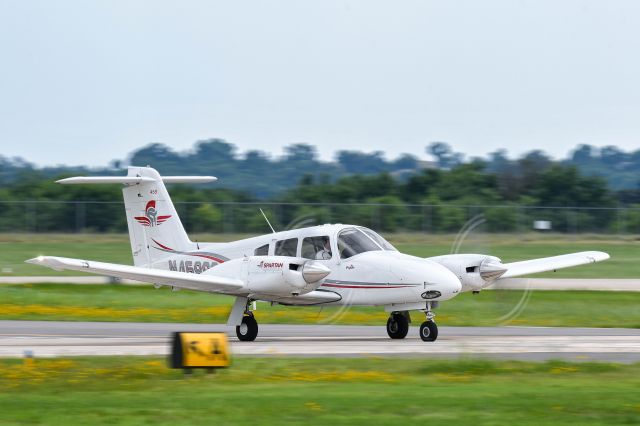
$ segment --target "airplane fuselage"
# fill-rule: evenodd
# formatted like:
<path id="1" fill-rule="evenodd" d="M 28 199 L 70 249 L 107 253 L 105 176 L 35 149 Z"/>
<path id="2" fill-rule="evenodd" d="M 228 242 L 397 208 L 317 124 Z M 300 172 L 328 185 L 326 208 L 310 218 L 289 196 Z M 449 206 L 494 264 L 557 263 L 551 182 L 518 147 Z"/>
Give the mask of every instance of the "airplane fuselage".
<path id="1" fill-rule="evenodd" d="M 371 238 L 363 232 L 374 232 L 358 226 L 337 224 L 317 226 L 286 231 L 225 243 L 199 243 L 190 251 L 177 251 L 159 241 L 151 240 L 150 250 L 159 250 L 173 255 L 152 264 L 154 268 L 191 273 L 215 273 L 215 267 L 229 260 L 253 256 L 272 256 L 285 255 L 306 260 L 313 259 L 327 266 L 331 271 L 318 290 L 340 294 L 340 300 L 329 304 L 370 305 L 384 305 L 419 304 L 424 306 L 426 301 L 438 301 L 451 299 L 461 292 L 460 281 L 452 272 L 436 262 L 399 252 L 384 240 L 377 243 L 374 238 L 383 238 L 376 234 Z M 362 248 L 360 253 L 346 252 L 344 235 L 348 235 L 353 246 L 359 238 L 370 238 L 362 242 L 369 245 Z M 267 274 L 284 273 L 285 264 L 281 262 L 270 262 L 258 272 Z M 329 244 L 321 250 L 317 242 L 324 238 Z"/>

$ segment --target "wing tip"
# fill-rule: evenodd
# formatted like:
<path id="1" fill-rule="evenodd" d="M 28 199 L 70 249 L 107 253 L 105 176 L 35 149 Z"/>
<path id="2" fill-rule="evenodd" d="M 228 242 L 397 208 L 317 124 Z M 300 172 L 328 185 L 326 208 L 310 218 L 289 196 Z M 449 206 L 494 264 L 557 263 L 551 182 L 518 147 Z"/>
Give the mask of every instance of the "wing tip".
<path id="1" fill-rule="evenodd" d="M 610 256 L 608 253 L 600 251 L 595 251 L 591 253 L 594 253 L 594 261 L 597 262 L 606 260 L 610 258 Z"/>

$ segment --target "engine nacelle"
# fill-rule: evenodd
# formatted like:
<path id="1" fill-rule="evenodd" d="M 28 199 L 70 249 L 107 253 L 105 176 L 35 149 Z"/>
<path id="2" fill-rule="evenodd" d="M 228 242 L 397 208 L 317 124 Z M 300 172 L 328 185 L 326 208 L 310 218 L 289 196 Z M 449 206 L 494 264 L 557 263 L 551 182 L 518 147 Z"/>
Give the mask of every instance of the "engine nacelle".
<path id="1" fill-rule="evenodd" d="M 452 254 L 427 258 L 444 266 L 451 271 L 460 279 L 462 286 L 462 291 L 478 291 L 493 283 L 497 279 L 507 271 L 500 259 L 494 256 L 475 254 Z"/>
<path id="2" fill-rule="evenodd" d="M 221 264 L 209 270 L 211 274 L 239 278 L 243 280 L 248 290 L 252 292 L 277 296 L 287 296 L 305 294 L 318 288 L 323 282 L 325 277 L 330 274 L 331 270 L 323 264 L 314 260 L 300 258 L 280 256 L 251 256 L 243 258 L 234 259 Z"/>

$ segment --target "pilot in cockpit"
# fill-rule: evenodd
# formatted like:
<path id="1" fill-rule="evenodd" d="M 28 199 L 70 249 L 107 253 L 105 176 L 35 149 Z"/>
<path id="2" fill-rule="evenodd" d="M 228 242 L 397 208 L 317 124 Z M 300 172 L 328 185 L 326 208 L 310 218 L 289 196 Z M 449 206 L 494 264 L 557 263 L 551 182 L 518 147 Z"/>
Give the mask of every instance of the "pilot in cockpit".
<path id="1" fill-rule="evenodd" d="M 321 250 L 316 253 L 315 259 L 318 260 L 327 260 L 331 259 L 332 255 L 330 246 L 330 242 L 328 237 L 323 237 L 323 246 Z"/>

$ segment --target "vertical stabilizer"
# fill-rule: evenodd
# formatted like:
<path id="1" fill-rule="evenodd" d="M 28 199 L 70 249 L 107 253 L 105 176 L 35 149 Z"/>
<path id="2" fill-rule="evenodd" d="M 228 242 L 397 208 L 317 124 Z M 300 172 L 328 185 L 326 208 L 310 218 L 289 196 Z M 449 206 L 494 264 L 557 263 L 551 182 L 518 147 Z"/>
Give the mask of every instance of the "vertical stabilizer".
<path id="1" fill-rule="evenodd" d="M 154 169 L 150 167 L 129 167 L 127 177 L 75 177 L 59 180 L 60 184 L 107 184 L 119 183 L 124 185 L 123 194 L 134 264 L 135 266 L 152 267 L 156 265 L 161 261 L 180 252 L 186 252 L 196 249 L 196 244 L 192 243 L 186 233 L 165 186 L 165 182 L 174 183 L 201 183 L 215 181 L 216 177 L 208 176 L 162 176 Z"/>
<path id="2" fill-rule="evenodd" d="M 128 167 L 128 177 L 151 178 L 143 179 L 140 183 L 124 186 L 123 192 L 134 265 L 139 266 L 151 266 L 155 263 L 171 255 L 170 251 L 189 251 L 195 247 L 188 237 L 172 202 L 161 176 L 155 169 L 148 167 Z"/>

